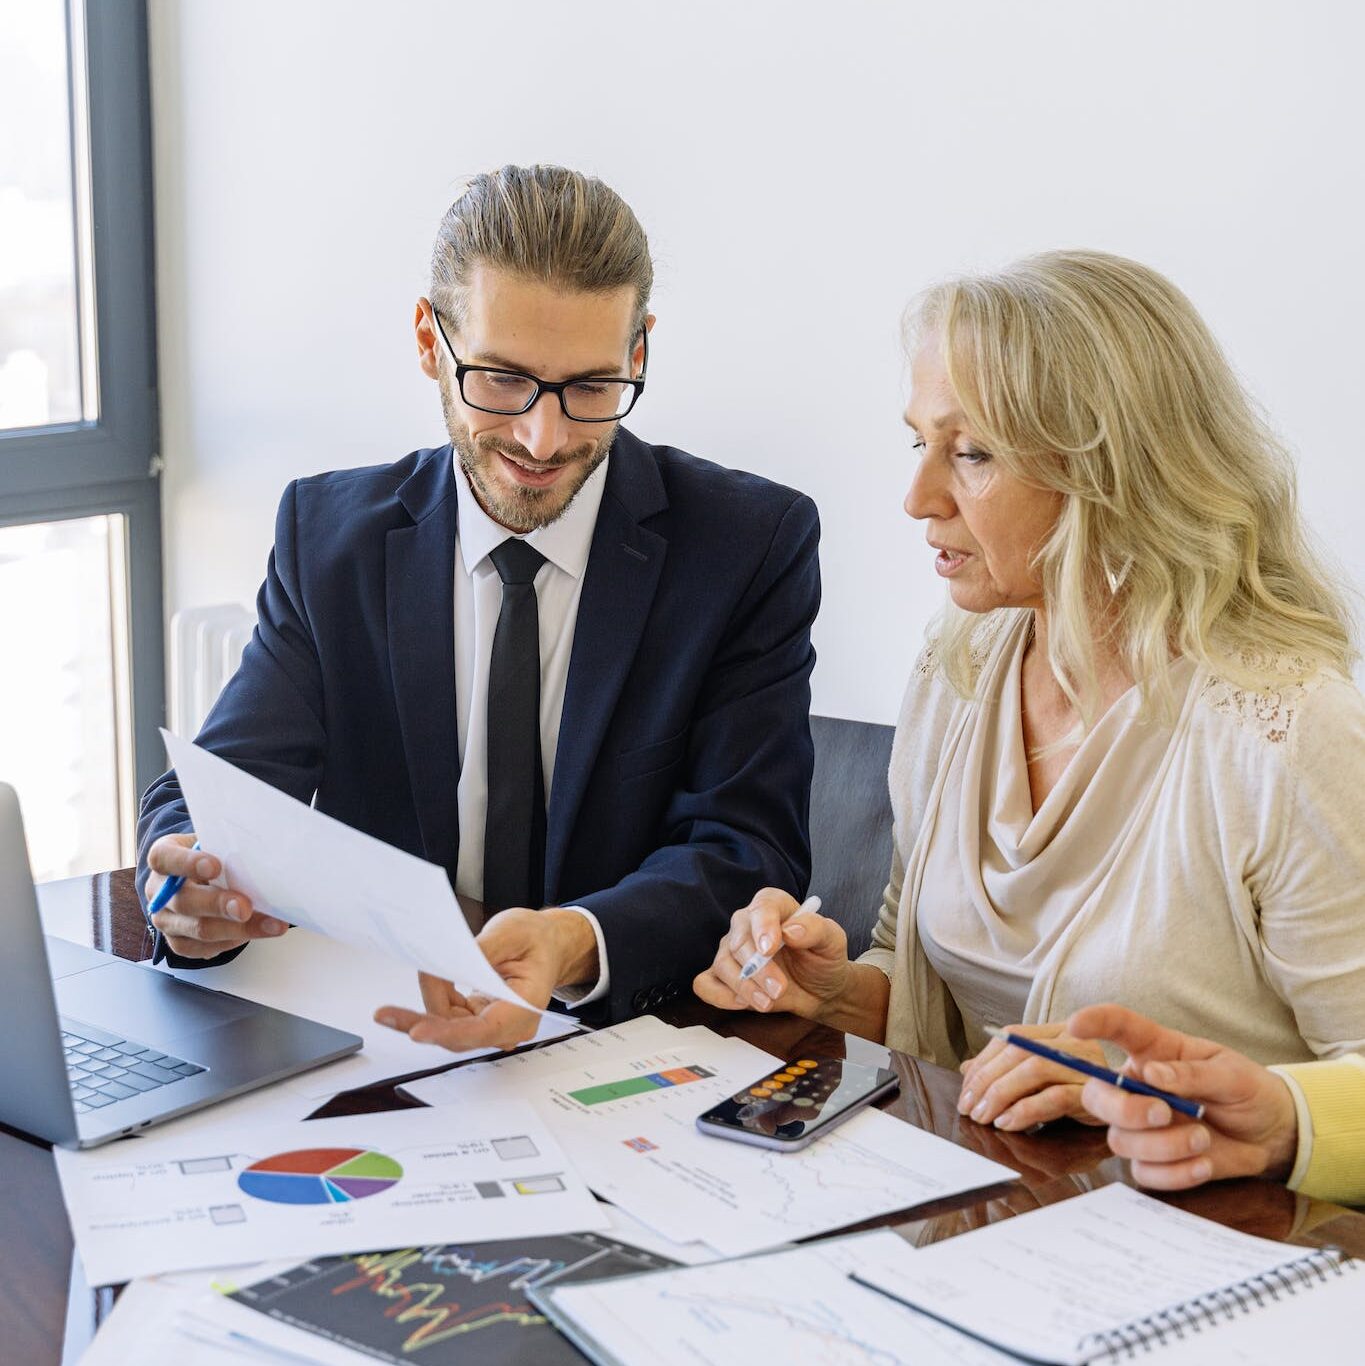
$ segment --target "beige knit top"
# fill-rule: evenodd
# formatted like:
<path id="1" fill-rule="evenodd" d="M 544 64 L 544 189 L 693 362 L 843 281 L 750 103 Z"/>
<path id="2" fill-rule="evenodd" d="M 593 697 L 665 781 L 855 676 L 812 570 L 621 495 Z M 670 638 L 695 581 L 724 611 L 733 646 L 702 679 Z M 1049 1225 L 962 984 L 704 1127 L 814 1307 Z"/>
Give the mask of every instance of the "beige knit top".
<path id="1" fill-rule="evenodd" d="M 985 645 L 975 698 L 965 701 L 951 688 L 930 651 L 920 658 L 905 695 L 889 773 L 894 819 L 893 869 L 871 948 L 863 956 L 891 978 L 887 1044 L 952 1067 L 984 1045 L 984 1025 L 1055 1021 L 1084 1004 L 1114 1000 L 1179 1029 L 1217 1039 L 1263 1062 L 1289 1062 L 1365 1049 L 1365 699 L 1351 682 L 1333 671 L 1250 694 L 1183 660 L 1171 666 L 1180 711 L 1173 722 L 1141 720 L 1136 688 L 1119 699 L 1088 735 L 1036 815 L 1032 810 L 1020 723 L 1019 672 L 1031 622 L 1021 612 Z"/>

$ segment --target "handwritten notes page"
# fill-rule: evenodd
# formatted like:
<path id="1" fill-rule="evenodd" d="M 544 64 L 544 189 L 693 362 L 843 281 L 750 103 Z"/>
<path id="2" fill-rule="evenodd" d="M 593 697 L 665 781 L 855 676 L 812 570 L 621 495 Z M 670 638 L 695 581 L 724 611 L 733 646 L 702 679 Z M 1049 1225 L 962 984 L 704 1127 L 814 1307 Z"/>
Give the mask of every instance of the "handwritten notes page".
<path id="1" fill-rule="evenodd" d="M 861 1267 L 854 1274 L 864 1283 L 1021 1355 L 1049 1362 L 1080 1363 L 1105 1354 L 1104 1335 L 1206 1294 L 1226 1288 L 1301 1258 L 1304 1250 L 1237 1232 L 1117 1184 L 917 1250 L 890 1248 L 892 1255 L 873 1268 Z"/>

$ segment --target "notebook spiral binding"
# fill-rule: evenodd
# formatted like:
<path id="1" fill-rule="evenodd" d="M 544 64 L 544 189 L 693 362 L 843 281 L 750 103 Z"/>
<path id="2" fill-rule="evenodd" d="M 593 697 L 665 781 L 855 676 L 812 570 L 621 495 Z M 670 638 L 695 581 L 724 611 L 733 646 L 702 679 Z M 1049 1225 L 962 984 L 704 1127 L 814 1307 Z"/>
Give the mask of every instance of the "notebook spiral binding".
<path id="1" fill-rule="evenodd" d="M 1148 1353 L 1173 1341 L 1178 1341 L 1280 1299 L 1282 1295 L 1294 1295 L 1311 1290 L 1317 1283 L 1361 1269 L 1365 1262 L 1356 1261 L 1337 1248 L 1324 1248 L 1279 1268 L 1218 1291 L 1211 1292 L 1112 1331 L 1087 1335 L 1076 1347 L 1088 1362 L 1113 1362 L 1136 1359 L 1139 1353 Z"/>

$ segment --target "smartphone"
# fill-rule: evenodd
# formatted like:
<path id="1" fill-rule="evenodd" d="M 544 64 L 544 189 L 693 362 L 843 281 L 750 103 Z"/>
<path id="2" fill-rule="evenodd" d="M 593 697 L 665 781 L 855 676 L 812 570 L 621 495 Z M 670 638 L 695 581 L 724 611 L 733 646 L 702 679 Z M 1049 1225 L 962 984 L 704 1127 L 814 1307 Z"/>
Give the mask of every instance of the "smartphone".
<path id="1" fill-rule="evenodd" d="M 785 1151 L 800 1150 L 873 1101 L 898 1090 L 897 1076 L 890 1070 L 837 1059 L 802 1058 L 789 1063 L 703 1113 L 696 1119 L 697 1128 L 707 1134 Z"/>

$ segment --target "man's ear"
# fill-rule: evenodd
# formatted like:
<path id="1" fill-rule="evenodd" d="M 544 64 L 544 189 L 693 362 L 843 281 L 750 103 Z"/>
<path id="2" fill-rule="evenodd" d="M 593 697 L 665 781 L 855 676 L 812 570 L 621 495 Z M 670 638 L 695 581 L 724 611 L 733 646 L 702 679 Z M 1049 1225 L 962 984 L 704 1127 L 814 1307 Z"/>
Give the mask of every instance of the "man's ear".
<path id="1" fill-rule="evenodd" d="M 417 302 L 415 311 L 414 324 L 420 368 L 427 377 L 433 380 L 438 378 L 440 342 L 433 321 L 430 302 L 422 296 Z"/>
<path id="2" fill-rule="evenodd" d="M 645 349 L 644 339 L 640 338 L 635 344 L 631 354 L 630 371 L 632 375 L 638 376 L 644 363 Z M 644 321 L 643 328 L 646 333 L 652 333 L 656 320 L 656 315 L 648 314 Z"/>

